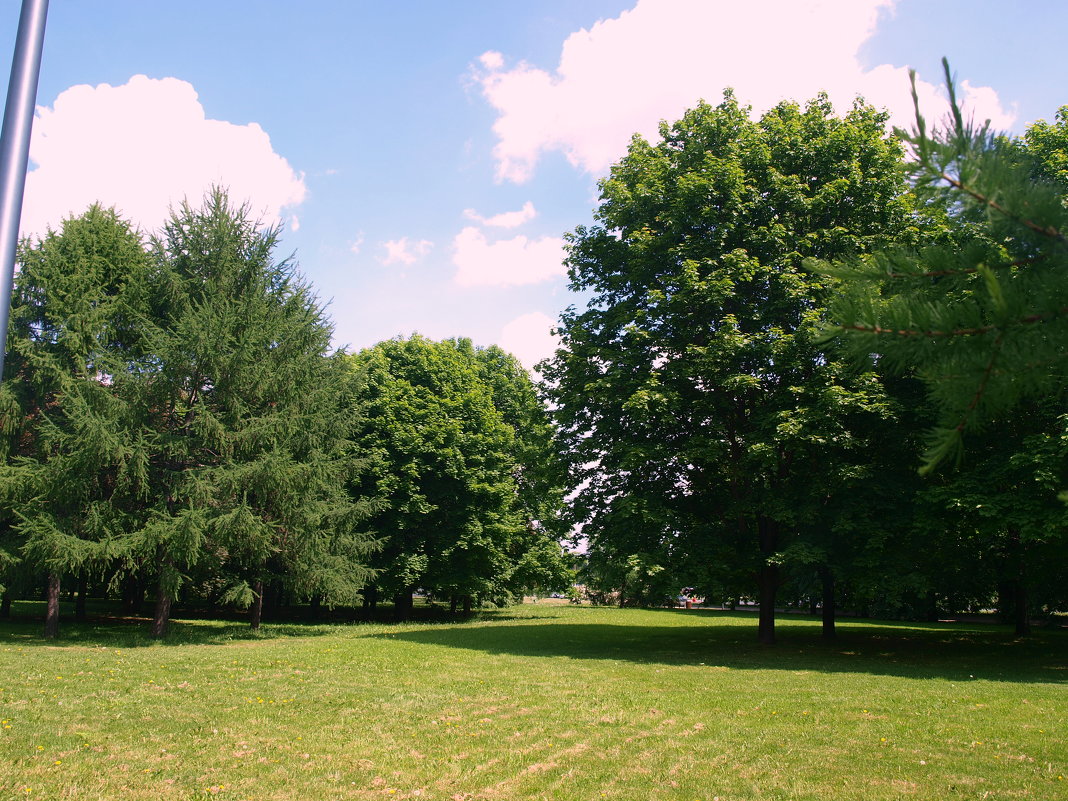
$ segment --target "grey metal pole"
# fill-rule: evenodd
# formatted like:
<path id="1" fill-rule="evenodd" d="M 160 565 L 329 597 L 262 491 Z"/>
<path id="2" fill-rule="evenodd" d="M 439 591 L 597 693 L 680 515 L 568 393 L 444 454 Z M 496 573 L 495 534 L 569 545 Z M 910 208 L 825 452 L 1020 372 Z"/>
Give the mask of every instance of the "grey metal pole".
<path id="1" fill-rule="evenodd" d="M 0 381 L 3 375 L 15 259 L 23 200 L 29 148 L 43 46 L 48 0 L 23 0 L 22 4 L 0 139 Z"/>

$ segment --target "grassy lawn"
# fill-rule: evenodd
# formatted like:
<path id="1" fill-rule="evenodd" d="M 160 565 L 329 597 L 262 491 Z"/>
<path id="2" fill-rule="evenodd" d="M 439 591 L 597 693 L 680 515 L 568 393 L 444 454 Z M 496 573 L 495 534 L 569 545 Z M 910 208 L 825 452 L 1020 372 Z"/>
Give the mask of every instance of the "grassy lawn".
<path id="1" fill-rule="evenodd" d="M 983 626 L 841 623 L 839 643 L 824 646 L 815 620 L 783 620 L 779 647 L 756 646 L 753 616 L 743 613 L 619 610 L 537 604 L 485 615 L 478 623 L 426 625 L 268 625 L 253 639 L 239 623 L 179 620 L 168 644 L 150 643 L 134 624 L 66 624 L 59 645 L 44 645 L 36 621 L 0 625 L 0 798 L 85 799 L 546 799 L 728 801 L 747 799 L 1038 799 L 1068 799 L 1068 631 L 1045 631 L 1021 642 L 1004 629 Z"/>

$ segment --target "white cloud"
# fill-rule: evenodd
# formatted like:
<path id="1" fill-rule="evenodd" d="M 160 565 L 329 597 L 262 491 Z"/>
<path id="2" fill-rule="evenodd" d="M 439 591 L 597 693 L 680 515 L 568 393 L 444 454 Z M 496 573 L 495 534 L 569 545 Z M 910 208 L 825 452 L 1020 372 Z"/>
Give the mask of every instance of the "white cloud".
<path id="1" fill-rule="evenodd" d="M 307 193 L 303 175 L 298 175 L 284 158 L 273 151 L 269 136 L 256 122 L 242 125 L 207 118 L 193 85 L 175 78 L 152 79 L 138 74 L 123 85 L 74 86 L 59 94 L 51 108 L 39 105 L 33 128 L 30 157 L 35 167 L 28 172 L 21 233 L 43 233 L 47 224 L 56 227 L 64 217 L 80 213 L 95 200 L 115 208 L 142 228 L 154 229 L 167 218 L 168 208 L 187 198 L 195 207 L 212 184 L 227 187 L 234 202 L 250 201 L 253 214 L 273 223 L 283 219 L 282 210 L 301 204 Z"/>
<path id="2" fill-rule="evenodd" d="M 299 231 L 300 223 L 299 216 L 295 214 L 290 216 L 289 223 L 289 229 L 294 232 Z"/>
<path id="3" fill-rule="evenodd" d="M 538 362 L 553 355 L 559 344 L 559 338 L 550 331 L 556 324 L 555 320 L 540 312 L 533 312 L 519 316 L 504 326 L 501 332 L 498 343 L 502 349 L 513 354 L 529 369 L 533 369 Z"/>
<path id="4" fill-rule="evenodd" d="M 486 51 L 480 58 L 480 63 L 486 68 L 492 70 L 498 70 L 502 68 L 504 64 L 504 59 L 502 53 L 495 51 Z"/>
<path id="5" fill-rule="evenodd" d="M 350 245 L 350 252 L 357 256 L 360 253 L 365 240 L 365 236 L 363 231 L 360 231 L 357 236 L 356 240 Z"/>
<path id="6" fill-rule="evenodd" d="M 535 218 L 537 213 L 532 202 L 527 201 L 520 211 L 505 212 L 486 218 L 477 213 L 474 209 L 466 209 L 463 214 L 468 218 L 487 226 L 509 228 L 517 227 Z"/>
<path id="7" fill-rule="evenodd" d="M 453 264 L 458 268 L 454 281 L 463 286 L 512 286 L 538 283 L 567 274 L 562 262 L 564 257 L 563 240 L 548 236 L 532 240 L 522 235 L 507 240 L 489 241 L 480 230 L 473 226 L 463 228 L 454 240 Z"/>
<path id="8" fill-rule="evenodd" d="M 660 119 L 674 120 L 701 98 L 717 103 L 725 87 L 733 87 L 740 101 L 762 111 L 787 98 L 803 102 L 824 89 L 843 112 L 858 92 L 874 105 L 890 109 L 893 124 L 909 128 L 914 117 L 906 68 L 883 65 L 866 71 L 857 57 L 861 46 L 875 32 L 880 12 L 892 9 L 895 0 L 752 0 L 746 3 L 716 3 L 705 0 L 638 0 L 633 9 L 572 34 L 564 43 L 559 64 L 552 73 L 524 62 L 506 70 L 503 55 L 493 51 L 483 54 L 476 77 L 488 102 L 497 110 L 495 155 L 498 179 L 520 182 L 529 179 L 542 152 L 560 150 L 574 166 L 599 175 L 624 154 L 632 133 L 655 138 Z M 1003 108 L 993 89 L 961 83 L 962 99 L 978 119 L 989 118 L 997 129 L 1011 126 L 1015 115 Z M 946 105 L 937 86 L 920 81 L 920 94 L 931 117 L 941 117 Z"/>
<path id="9" fill-rule="evenodd" d="M 433 243 L 428 240 L 411 241 L 406 237 L 396 240 L 390 240 L 383 243 L 387 254 L 379 260 L 385 265 L 398 264 L 411 265 L 424 256 L 433 248 Z M 357 244 L 362 243 L 362 239 Z"/>

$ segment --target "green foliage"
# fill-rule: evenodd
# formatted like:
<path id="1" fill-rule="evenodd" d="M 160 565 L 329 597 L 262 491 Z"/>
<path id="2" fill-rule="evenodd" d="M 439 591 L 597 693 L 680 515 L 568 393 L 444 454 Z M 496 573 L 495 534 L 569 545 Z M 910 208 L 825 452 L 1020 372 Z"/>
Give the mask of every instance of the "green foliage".
<path id="1" fill-rule="evenodd" d="M 910 176 L 928 214 L 943 220 L 941 232 L 922 241 L 918 247 L 889 249 L 819 269 L 844 280 L 844 291 L 833 301 L 834 333 L 843 333 L 851 350 L 858 355 L 878 354 L 882 365 L 900 371 L 914 370 L 925 382 L 942 415 L 930 438 L 923 470 L 928 471 L 945 458 L 960 455 L 961 436 L 999 418 L 1021 402 L 1059 391 L 1065 384 L 1068 325 L 1068 255 L 1064 231 L 1068 230 L 1063 157 L 1068 131 L 1062 112 L 1056 126 L 1037 123 L 1021 143 L 993 134 L 987 126 L 965 121 L 955 100 L 947 66 L 947 82 L 951 93 L 950 116 L 945 124 L 931 129 L 917 111 L 917 127 L 907 140 L 915 153 Z"/>
<path id="2" fill-rule="evenodd" d="M 366 563 L 374 542 L 358 528 L 366 505 L 352 500 L 345 487 L 363 464 L 350 435 L 358 419 L 346 402 L 347 367 L 328 351 L 331 330 L 313 293 L 289 262 L 273 260 L 278 231 L 260 227 L 216 189 L 198 210 L 183 204 L 147 252 L 138 236 L 112 212 L 94 207 L 35 245 L 24 244 L 11 335 L 13 356 L 3 399 L 5 443 L 11 457 L 0 478 L 0 489 L 14 519 L 8 536 L 32 568 L 81 577 L 133 574 L 158 585 L 156 628 L 162 634 L 171 604 L 193 580 L 217 588 L 222 601 L 246 605 L 270 582 L 290 589 L 297 598 L 315 595 L 333 603 L 352 603 L 372 575 Z"/>
<path id="3" fill-rule="evenodd" d="M 831 497 L 849 487 L 868 454 L 868 434 L 890 414 L 882 386 L 874 374 L 857 371 L 819 342 L 824 310 L 835 283 L 802 269 L 802 260 L 866 252 L 918 234 L 906 195 L 900 145 L 884 133 L 885 116 L 858 102 L 846 117 L 837 119 L 824 95 L 802 107 L 786 102 L 754 121 L 729 93 L 718 107 L 701 104 L 671 126 L 663 125 L 658 145 L 635 137 L 626 156 L 603 183 L 597 227 L 577 229 L 570 237 L 569 264 L 572 290 L 590 294 L 584 311 L 568 310 L 561 319 L 562 347 L 544 371 L 570 463 L 574 518 L 591 544 L 591 563 L 607 566 L 632 556 L 656 554 L 655 563 L 669 565 L 679 585 L 738 588 L 757 572 L 773 596 L 779 567 L 795 539 L 818 524 Z"/>
<path id="4" fill-rule="evenodd" d="M 516 361 L 498 348 L 475 349 L 467 339 L 434 342 L 418 336 L 386 341 L 353 357 L 365 383 L 359 393 L 367 412 L 356 438 L 376 455 L 376 467 L 356 492 L 386 499 L 370 523 L 386 543 L 376 562 L 381 571 L 376 583 L 383 592 L 405 598 L 418 586 L 438 596 L 484 599 L 527 586 L 556 586 L 562 563 L 559 546 L 548 527 L 557 514 L 552 501 L 560 492 L 551 486 L 552 434 L 529 378 Z"/>
<path id="5" fill-rule="evenodd" d="M 121 549 L 117 541 L 132 512 L 126 499 L 129 489 L 141 480 L 142 466 L 125 436 L 125 408 L 113 394 L 116 378 L 145 352 L 138 322 L 149 264 L 139 235 L 112 211 L 93 206 L 80 217 L 69 219 L 34 245 L 23 241 L 19 253 L 20 268 L 13 295 L 7 373 L 3 388 L 4 446 L 9 459 L 0 476 L 10 526 L 6 538 L 9 570 L 17 553 L 33 568 L 62 575 L 84 576 L 104 571 Z"/>

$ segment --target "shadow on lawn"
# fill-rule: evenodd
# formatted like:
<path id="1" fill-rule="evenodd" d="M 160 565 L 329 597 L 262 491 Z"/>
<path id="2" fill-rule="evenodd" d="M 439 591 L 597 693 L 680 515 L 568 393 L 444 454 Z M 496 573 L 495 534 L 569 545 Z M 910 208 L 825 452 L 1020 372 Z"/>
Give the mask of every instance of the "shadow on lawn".
<path id="1" fill-rule="evenodd" d="M 0 642 L 53 646 L 101 646 L 130 649 L 149 646 L 214 645 L 242 641 L 261 641 L 293 637 L 299 638 L 329 636 L 356 626 L 370 624 L 391 625 L 395 623 L 391 607 L 386 607 L 371 615 L 356 609 L 321 610 L 315 617 L 305 609 L 285 609 L 273 619 L 266 619 L 258 632 L 250 630 L 247 614 L 221 612 L 215 609 L 199 615 L 196 610 L 181 610 L 178 618 L 171 620 L 167 636 L 160 641 L 149 636 L 151 619 L 143 615 L 129 615 L 118 612 L 116 605 L 105 603 L 91 604 L 88 619 L 80 623 L 73 620 L 73 605 L 65 601 L 61 603 L 61 631 L 58 640 L 47 641 L 42 638 L 44 602 L 18 601 L 18 615 L 0 622 Z M 463 623 L 480 618 L 453 614 L 440 606 L 419 606 L 413 612 L 411 624 Z M 527 620 L 525 616 L 493 612 L 494 621 Z M 541 613 L 539 619 L 551 619 L 557 615 Z"/>
<path id="2" fill-rule="evenodd" d="M 95 617 L 81 623 L 63 621 L 58 640 L 47 641 L 42 638 L 42 622 L 27 617 L 0 624 L 0 642 L 53 647 L 78 646 L 97 646 L 128 649 L 151 646 L 214 645 L 240 641 L 256 641 L 292 637 L 311 637 L 335 634 L 340 626 L 326 623 L 291 623 L 265 624 L 260 632 L 251 631 L 247 622 L 218 620 L 206 621 L 172 620 L 166 637 L 160 641 L 149 637 L 150 620 L 136 617 Z"/>
<path id="3" fill-rule="evenodd" d="M 740 617 L 730 613 L 701 613 L 704 623 L 679 626 L 676 618 L 663 626 L 572 623 L 557 625 L 497 625 L 398 631 L 370 636 L 486 652 L 492 654 L 614 660 L 665 665 L 705 665 L 741 669 L 805 670 L 830 673 L 842 672 L 967 681 L 975 679 L 1020 682 L 1068 683 L 1068 632 L 1042 631 L 1026 639 L 1017 639 L 1006 629 L 982 626 L 880 623 L 840 627 L 837 642 L 823 643 L 818 625 L 790 625 L 789 619 L 777 628 L 778 645 L 769 647 L 756 644 L 755 618 L 752 626 L 718 625 L 709 617 L 727 619 Z"/>

